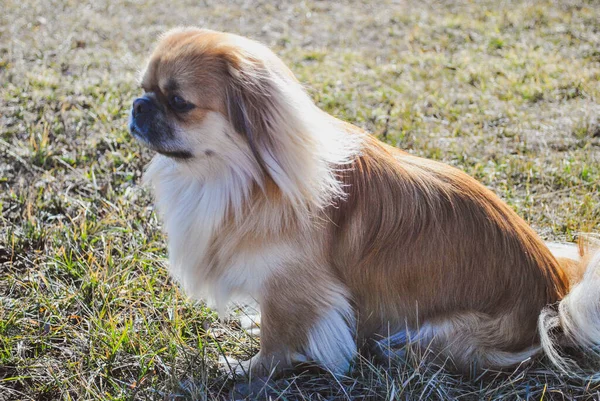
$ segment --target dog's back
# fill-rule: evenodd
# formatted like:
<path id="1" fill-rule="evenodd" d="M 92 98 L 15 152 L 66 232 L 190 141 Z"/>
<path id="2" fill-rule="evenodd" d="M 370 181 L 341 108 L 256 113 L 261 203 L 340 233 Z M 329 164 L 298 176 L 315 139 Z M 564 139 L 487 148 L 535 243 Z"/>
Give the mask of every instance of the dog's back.
<path id="1" fill-rule="evenodd" d="M 465 173 L 444 164 L 411 156 L 367 138 L 362 154 L 355 160 L 354 165 L 340 173 L 348 191 L 348 198 L 332 209 L 331 262 L 350 289 L 358 309 L 359 332 L 362 339 L 383 338 L 398 332 L 407 334 L 426 345 L 435 344 L 461 368 L 478 359 L 482 366 L 507 366 L 524 357 L 521 351 L 535 353 L 537 319 L 543 307 L 563 299 L 570 286 L 567 273 L 532 229 L 494 194 Z"/>

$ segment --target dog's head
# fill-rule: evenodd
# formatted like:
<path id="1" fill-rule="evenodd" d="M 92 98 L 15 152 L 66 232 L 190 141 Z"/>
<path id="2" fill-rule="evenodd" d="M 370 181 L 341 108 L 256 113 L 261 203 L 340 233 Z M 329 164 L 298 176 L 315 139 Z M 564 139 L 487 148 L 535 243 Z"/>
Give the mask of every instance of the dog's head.
<path id="1" fill-rule="evenodd" d="M 144 94 L 135 100 L 131 110 L 130 131 L 142 143 L 157 152 L 181 162 L 210 165 L 212 159 L 233 159 L 241 157 L 250 152 L 258 163 L 267 163 L 265 157 L 276 150 L 272 148 L 274 139 L 268 137 L 270 125 L 275 122 L 272 114 L 278 100 L 277 85 L 284 85 L 295 80 L 292 74 L 271 51 L 259 43 L 231 34 L 199 29 L 179 29 L 167 33 L 160 41 L 150 58 L 141 82 Z"/>
<path id="2" fill-rule="evenodd" d="M 343 148 L 342 141 L 331 120 L 315 106 L 291 72 L 279 58 L 266 47 L 254 41 L 232 34 L 192 28 L 173 30 L 163 36 L 150 58 L 142 78 L 143 96 L 134 101 L 131 112 L 130 131 L 137 139 L 149 148 L 191 168 L 194 173 L 205 176 L 216 175 L 224 169 L 237 170 L 239 174 L 249 174 L 256 180 L 270 179 L 294 203 L 322 203 L 331 191 L 338 191 L 339 187 L 332 176 L 330 165 L 343 161 L 347 153 L 336 151 Z"/>

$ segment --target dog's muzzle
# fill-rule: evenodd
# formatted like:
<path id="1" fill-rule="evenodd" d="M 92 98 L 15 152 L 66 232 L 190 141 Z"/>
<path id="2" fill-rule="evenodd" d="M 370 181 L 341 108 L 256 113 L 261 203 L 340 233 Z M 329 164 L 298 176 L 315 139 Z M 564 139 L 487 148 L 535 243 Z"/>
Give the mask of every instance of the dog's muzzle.
<path id="1" fill-rule="evenodd" d="M 149 97 L 144 96 L 134 100 L 131 112 L 131 119 L 129 127 L 132 135 L 141 137 L 146 140 L 150 139 L 149 136 L 150 127 L 153 119 L 156 115 L 158 109 L 154 102 Z"/>

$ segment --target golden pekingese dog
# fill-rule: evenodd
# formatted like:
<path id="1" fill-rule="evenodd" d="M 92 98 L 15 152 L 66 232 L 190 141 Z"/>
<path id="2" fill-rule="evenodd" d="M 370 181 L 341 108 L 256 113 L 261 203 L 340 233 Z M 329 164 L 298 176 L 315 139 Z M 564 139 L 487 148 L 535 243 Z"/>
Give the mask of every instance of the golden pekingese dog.
<path id="1" fill-rule="evenodd" d="M 375 344 L 399 343 L 407 339 L 434 350 L 438 357 L 451 360 L 458 369 L 510 367 L 543 350 L 560 367 L 567 370 L 571 363 L 556 348 L 563 345 L 593 349 L 600 344 L 600 254 L 566 247 L 567 257 L 556 256 L 521 218 L 489 190 L 464 173 L 445 164 L 416 157 L 385 144 L 352 125 L 340 121 L 318 109 L 285 64 L 264 45 L 233 34 L 185 27 L 164 34 L 149 60 L 142 79 L 143 96 L 133 102 L 130 129 L 135 138 L 157 153 L 144 174 L 155 190 L 156 203 L 168 235 L 170 271 L 191 297 L 212 300 L 221 311 L 231 299 L 253 299 L 259 303 L 261 314 L 260 352 L 239 368 L 258 376 L 287 369 L 299 362 L 313 362 L 335 373 L 345 373 L 359 350 Z"/>

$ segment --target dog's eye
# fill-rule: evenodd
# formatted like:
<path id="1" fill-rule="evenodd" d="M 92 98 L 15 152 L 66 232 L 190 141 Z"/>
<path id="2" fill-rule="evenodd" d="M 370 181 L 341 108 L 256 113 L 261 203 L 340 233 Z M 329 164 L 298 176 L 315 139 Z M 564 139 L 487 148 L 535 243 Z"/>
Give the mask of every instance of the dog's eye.
<path id="1" fill-rule="evenodd" d="M 178 95 L 174 95 L 170 97 L 169 103 L 170 105 L 175 111 L 180 112 L 184 112 L 189 110 L 193 108 L 195 106 L 194 105 L 188 102 L 180 96 Z"/>

